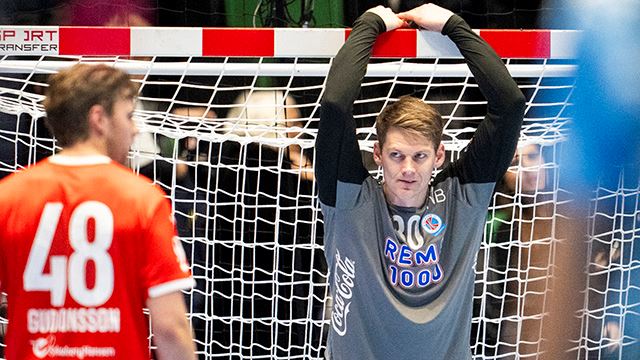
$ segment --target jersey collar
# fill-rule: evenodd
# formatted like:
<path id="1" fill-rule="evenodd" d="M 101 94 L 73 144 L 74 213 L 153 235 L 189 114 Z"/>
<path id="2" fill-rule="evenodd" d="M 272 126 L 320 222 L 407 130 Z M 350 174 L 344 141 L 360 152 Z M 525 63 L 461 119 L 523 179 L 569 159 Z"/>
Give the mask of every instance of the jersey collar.
<path id="1" fill-rule="evenodd" d="M 111 162 L 111 160 L 109 157 L 102 155 L 71 156 L 63 155 L 53 155 L 48 158 L 48 161 L 53 164 L 69 166 L 97 165 L 98 164 L 107 164 Z"/>

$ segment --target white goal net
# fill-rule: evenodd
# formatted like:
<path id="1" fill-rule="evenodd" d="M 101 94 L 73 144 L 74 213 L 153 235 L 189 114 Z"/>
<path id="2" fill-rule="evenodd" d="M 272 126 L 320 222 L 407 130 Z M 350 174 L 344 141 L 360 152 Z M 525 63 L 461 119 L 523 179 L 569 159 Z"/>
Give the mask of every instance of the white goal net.
<path id="1" fill-rule="evenodd" d="M 173 205 L 179 233 L 198 285 L 185 296 L 201 359 L 322 359 L 329 322 L 329 294 L 323 248 L 323 225 L 313 178 L 314 144 L 323 89 L 331 59 L 344 40 L 344 30 L 298 30 L 274 31 L 271 51 L 251 50 L 253 42 L 242 42 L 247 49 L 206 47 L 208 35 L 199 28 L 172 30 L 131 28 L 129 53 L 114 47 L 102 54 L 64 41 L 66 28 L 44 27 L 38 45 L 4 41 L 0 55 L 0 178 L 18 171 L 59 150 L 44 126 L 42 101 L 48 75 L 77 62 L 103 62 L 128 70 L 140 85 L 139 104 L 134 116 L 141 132 L 130 153 L 131 168 L 160 185 Z M 498 185 L 488 213 L 486 230 L 477 262 L 473 322 L 470 347 L 476 358 L 538 358 L 554 252 L 559 196 L 571 190 L 559 187 L 562 171 L 559 160 L 571 117 L 575 64 L 571 46 L 575 34 L 569 31 L 533 32 L 537 40 L 511 50 L 509 43 L 532 33 L 513 31 L 507 34 L 481 32 L 501 54 L 528 101 L 519 146 L 508 174 Z M 622 358 L 621 347 L 638 345 L 640 316 L 640 240 L 640 181 L 622 173 L 617 184 L 603 184 L 593 198 L 591 216 L 589 286 L 575 300 L 583 304 L 582 327 L 574 342 L 576 358 L 605 357 Z M 376 139 L 373 122 L 383 107 L 408 93 L 436 106 L 446 121 L 444 144 L 450 161 L 458 157 L 486 112 L 486 103 L 466 66 L 445 39 L 408 30 L 396 33 L 387 43 L 409 36 L 416 48 L 391 49 L 380 44 L 354 109 L 364 162 L 375 176 L 381 175 L 370 154 Z M 224 34 L 231 40 L 254 36 L 264 42 L 264 32 Z M 0 312 L 0 339 L 5 332 L 7 314 Z M 170 44 L 156 41 L 163 31 Z M 189 40 L 196 33 L 201 35 L 201 43 Z M 619 333 L 610 330 L 617 324 Z"/>

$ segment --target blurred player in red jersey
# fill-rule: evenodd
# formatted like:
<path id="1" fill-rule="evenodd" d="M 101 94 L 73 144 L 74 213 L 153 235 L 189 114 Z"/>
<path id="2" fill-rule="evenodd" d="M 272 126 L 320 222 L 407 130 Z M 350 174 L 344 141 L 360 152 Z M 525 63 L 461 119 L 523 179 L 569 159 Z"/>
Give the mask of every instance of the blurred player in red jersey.
<path id="1" fill-rule="evenodd" d="M 0 288 L 8 294 L 7 359 L 149 359 L 148 322 L 142 310 L 144 306 L 149 307 L 158 359 L 195 359 L 193 342 L 181 290 L 191 288 L 193 281 L 184 253 L 177 238 L 169 204 L 162 191 L 124 166 L 130 146 L 137 132 L 132 116 L 137 89 L 126 73 L 108 66 L 79 64 L 52 77 L 45 102 L 48 125 L 63 150 L 28 169 L 5 178 L 0 185 Z"/>

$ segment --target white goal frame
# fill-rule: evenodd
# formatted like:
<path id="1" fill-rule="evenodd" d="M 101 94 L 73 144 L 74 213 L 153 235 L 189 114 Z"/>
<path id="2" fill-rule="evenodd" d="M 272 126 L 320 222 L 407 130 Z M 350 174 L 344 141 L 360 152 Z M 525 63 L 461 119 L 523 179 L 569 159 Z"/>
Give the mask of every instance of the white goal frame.
<path id="1" fill-rule="evenodd" d="M 322 222 L 312 178 L 313 148 L 323 87 L 332 59 L 348 35 L 349 29 L 246 29 L 133 27 L 129 28 L 0 26 L 0 115 L 16 121 L 14 128 L 0 127 L 0 141 L 14 147 L 13 161 L 0 161 L 0 171 L 9 174 L 33 163 L 43 154 L 57 151 L 54 142 L 40 134 L 43 93 L 33 90 L 47 86 L 44 77 L 78 62 L 105 63 L 128 71 L 141 86 L 140 101 L 146 105 L 135 112 L 136 119 L 151 143 L 137 144 L 129 154 L 134 172 L 151 163 L 150 177 L 166 191 L 185 230 L 180 234 L 199 286 L 186 295 L 201 358 L 296 359 L 322 358 L 326 339 L 328 290 L 326 269 L 323 265 Z M 487 228 L 478 259 L 471 352 L 478 358 L 537 358 L 540 333 L 529 329 L 542 327 L 547 311 L 544 306 L 554 259 L 555 228 L 562 196 L 570 190 L 559 187 L 562 170 L 559 160 L 571 118 L 573 78 L 576 71 L 575 46 L 580 32 L 567 30 L 475 30 L 496 50 L 528 99 L 518 154 L 510 171 L 516 174 L 515 193 L 497 193 L 490 207 Z M 444 144 L 450 161 L 462 152 L 481 118 L 485 102 L 455 46 L 443 35 L 403 28 L 383 35 L 377 43 L 356 108 L 357 134 L 366 161 L 376 139 L 371 122 L 382 107 L 407 91 L 440 108 L 446 123 Z M 593 278 L 583 295 L 583 327 L 575 343 L 576 358 L 603 354 L 616 343 L 602 332 L 609 293 L 628 289 L 612 289 L 608 280 L 600 292 L 601 274 L 630 271 L 640 266 L 615 259 L 615 248 L 630 246 L 628 239 L 614 237 L 616 221 L 603 231 L 595 224 L 603 218 L 638 216 L 638 212 L 627 214 L 627 207 L 614 206 L 612 215 L 600 206 L 618 195 L 625 201 L 638 200 L 638 183 L 616 188 L 602 187 L 593 200 L 591 243 Z M 526 191 L 525 172 L 544 179 L 545 185 Z M 524 148 L 534 144 L 541 153 L 536 163 L 525 162 Z M 253 103 L 255 96 L 270 92 L 270 103 Z M 189 170 L 191 184 L 178 178 L 183 168 Z M 238 101 L 222 102 L 227 93 L 237 95 Z M 508 242 L 497 240 L 500 232 L 511 234 Z M 486 339 L 489 332 L 498 332 L 494 344 Z M 534 313 L 518 310 L 537 303 Z M 605 301 L 593 309 L 592 296 Z M 168 88 L 160 97 L 150 89 Z M 595 252 L 610 259 L 604 265 Z M 626 337 L 621 342 L 632 343 L 640 340 Z M 379 169 L 371 168 L 372 175 L 381 176 Z M 639 304 L 631 303 L 624 308 L 635 309 Z M 184 95 L 205 92 L 206 96 Z"/>

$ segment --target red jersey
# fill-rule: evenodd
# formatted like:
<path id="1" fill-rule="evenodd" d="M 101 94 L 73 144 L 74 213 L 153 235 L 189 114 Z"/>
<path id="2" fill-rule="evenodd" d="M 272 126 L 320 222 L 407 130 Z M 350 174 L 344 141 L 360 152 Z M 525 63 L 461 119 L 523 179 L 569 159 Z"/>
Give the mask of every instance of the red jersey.
<path id="1" fill-rule="evenodd" d="M 169 203 L 159 188 L 120 165 L 103 156 L 77 157 L 53 156 L 22 172 L 11 175 L 0 182 L 0 288 L 8 294 L 7 359 L 149 359 L 149 323 L 142 311 L 147 299 L 191 287 L 193 283 L 185 256 L 176 234 Z"/>

